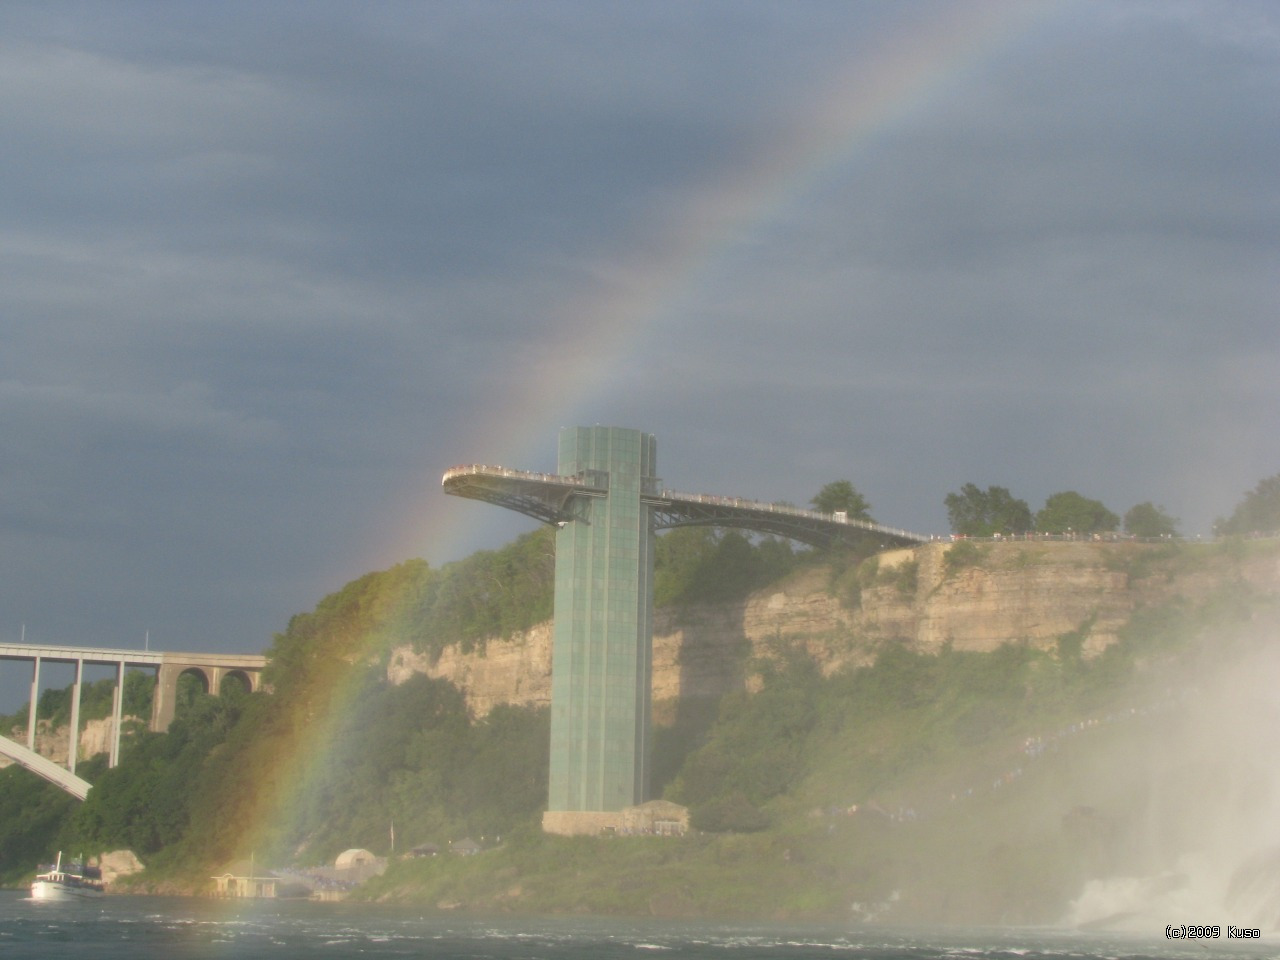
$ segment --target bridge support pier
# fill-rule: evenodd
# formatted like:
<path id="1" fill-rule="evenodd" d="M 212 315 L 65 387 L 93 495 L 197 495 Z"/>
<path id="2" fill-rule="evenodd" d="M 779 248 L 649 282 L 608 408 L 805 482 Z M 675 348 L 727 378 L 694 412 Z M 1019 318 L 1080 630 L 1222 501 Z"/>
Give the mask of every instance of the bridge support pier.
<path id="1" fill-rule="evenodd" d="M 72 693 L 68 751 L 68 772 L 75 775 L 78 749 L 80 703 L 84 663 L 83 659 L 77 659 Z"/>
<path id="2" fill-rule="evenodd" d="M 109 769 L 117 766 L 119 761 L 121 729 L 123 710 L 123 688 L 125 676 L 125 665 L 123 661 L 117 664 L 117 675 L 113 698 L 112 715 L 113 719 L 109 760 Z"/>
<path id="3" fill-rule="evenodd" d="M 41 658 L 38 654 L 34 659 L 33 676 L 30 695 L 27 734 L 27 747 L 31 752 L 35 750 L 38 699 L 40 691 L 39 681 L 41 662 Z"/>
<path id="4" fill-rule="evenodd" d="M 158 666 L 156 687 L 154 692 L 150 730 L 154 732 L 166 732 L 175 717 L 178 680 L 181 675 L 188 672 L 197 673 L 203 678 L 208 693 L 217 695 L 221 692 L 223 681 L 230 675 L 238 675 L 246 680 L 250 692 L 256 692 L 261 686 L 260 666 L 248 666 L 238 662 L 249 658 L 241 657 L 227 657 L 233 662 L 227 665 L 207 662 L 213 657 L 200 658 L 196 654 L 188 658 L 180 655 L 166 654 L 166 659 Z M 264 664 L 266 658 L 256 658 Z"/>
<path id="5" fill-rule="evenodd" d="M 149 729 L 153 732 L 166 732 L 175 717 L 177 685 L 178 678 L 185 668 L 177 664 L 161 664 L 157 671 L 157 682 L 153 693 L 152 712 Z"/>

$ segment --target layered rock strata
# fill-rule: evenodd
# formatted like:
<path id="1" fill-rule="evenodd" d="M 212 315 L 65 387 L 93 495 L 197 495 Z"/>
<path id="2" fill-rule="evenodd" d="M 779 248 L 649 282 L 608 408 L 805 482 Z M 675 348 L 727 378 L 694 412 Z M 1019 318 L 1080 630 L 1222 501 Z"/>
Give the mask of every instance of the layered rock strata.
<path id="1" fill-rule="evenodd" d="M 656 719 L 663 720 L 662 704 L 690 697 L 714 697 L 755 686 L 754 660 L 800 649 L 826 673 L 871 662 L 882 642 L 897 641 L 923 652 L 936 652 L 948 645 L 957 650 L 988 651 L 1014 641 L 1050 649 L 1064 634 L 1078 634 L 1086 655 L 1094 655 L 1116 640 L 1118 631 L 1140 607 L 1182 596 L 1192 603 L 1233 580 L 1264 590 L 1280 590 L 1280 554 L 1271 549 L 1233 557 L 1227 549 L 1208 545 L 1172 546 L 1123 543 L 1014 541 L 968 546 L 968 562 L 958 563 L 950 542 L 939 541 L 916 548 L 888 552 L 840 574 L 826 566 L 808 567 L 739 603 L 696 605 L 658 612 L 654 622 L 652 685 Z M 544 704 L 550 701 L 551 623 L 509 636 L 492 638 L 468 652 L 451 646 L 435 659 L 406 647 L 393 652 L 387 674 L 397 684 L 417 672 L 445 678 L 464 689 L 472 713 L 482 717 L 498 704 Z"/>

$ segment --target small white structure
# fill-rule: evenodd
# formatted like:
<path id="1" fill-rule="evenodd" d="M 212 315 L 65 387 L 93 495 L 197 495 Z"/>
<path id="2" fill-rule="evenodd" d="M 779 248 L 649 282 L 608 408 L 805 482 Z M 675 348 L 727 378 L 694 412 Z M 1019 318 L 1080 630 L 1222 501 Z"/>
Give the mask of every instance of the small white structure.
<path id="1" fill-rule="evenodd" d="M 350 848 L 339 854 L 335 860 L 334 867 L 339 870 L 353 868 L 376 862 L 377 858 L 370 851 L 360 848 Z"/>
<path id="2" fill-rule="evenodd" d="M 388 859 L 376 856 L 371 852 L 362 848 L 351 848 L 344 851 L 335 859 L 333 872 L 336 879 L 350 882 L 359 883 L 385 872 Z"/>
<path id="3" fill-rule="evenodd" d="M 657 799 L 634 806 L 625 808 L 622 812 L 622 829 L 624 833 L 648 835 L 671 836 L 684 836 L 689 830 L 689 812 L 686 807 L 667 800 Z"/>

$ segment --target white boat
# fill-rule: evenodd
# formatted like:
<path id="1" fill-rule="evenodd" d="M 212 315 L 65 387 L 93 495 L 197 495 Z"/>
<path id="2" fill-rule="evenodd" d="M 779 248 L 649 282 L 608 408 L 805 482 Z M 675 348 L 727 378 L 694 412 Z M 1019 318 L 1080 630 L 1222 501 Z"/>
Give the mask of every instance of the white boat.
<path id="1" fill-rule="evenodd" d="M 59 852 L 56 864 L 46 872 L 38 873 L 31 887 L 31 898 L 35 900 L 63 901 L 96 898 L 104 895 L 104 890 L 99 869 L 75 862 L 68 863 L 67 869 L 63 869 L 61 852 Z"/>

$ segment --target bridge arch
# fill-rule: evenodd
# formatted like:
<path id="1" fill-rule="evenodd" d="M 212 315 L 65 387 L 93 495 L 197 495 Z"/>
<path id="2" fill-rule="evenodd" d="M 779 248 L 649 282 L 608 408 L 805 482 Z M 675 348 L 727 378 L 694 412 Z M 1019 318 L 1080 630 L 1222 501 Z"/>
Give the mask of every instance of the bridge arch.
<path id="1" fill-rule="evenodd" d="M 253 669 L 199 665 L 193 664 L 178 669 L 175 684 L 180 684 L 183 677 L 192 677 L 199 682 L 202 694 L 220 697 L 237 685 L 247 694 L 259 689 L 260 671 Z"/>
<path id="2" fill-rule="evenodd" d="M 197 666 L 188 666 L 181 670 L 178 674 L 176 683 L 181 684 L 183 677 L 190 677 L 199 682 L 201 688 L 201 692 L 207 695 L 212 692 L 211 685 L 211 678 L 204 668 Z"/>
<path id="3" fill-rule="evenodd" d="M 153 703 L 151 730 L 159 732 L 166 731 L 175 717 L 178 680 L 183 674 L 192 674 L 200 677 L 205 693 L 221 695 L 226 677 L 235 676 L 244 684 L 248 692 L 255 692 L 262 688 L 262 671 L 267 659 L 261 656 L 249 656 L 181 654 L 165 654 L 165 660 L 158 669 L 156 693 Z"/>
<path id="4" fill-rule="evenodd" d="M 241 669 L 228 669 L 223 674 L 218 686 L 217 695 L 221 697 L 225 696 L 238 686 L 247 694 L 255 691 L 257 687 L 255 680 L 257 675 Z M 231 681 L 230 687 L 227 681 Z"/>

